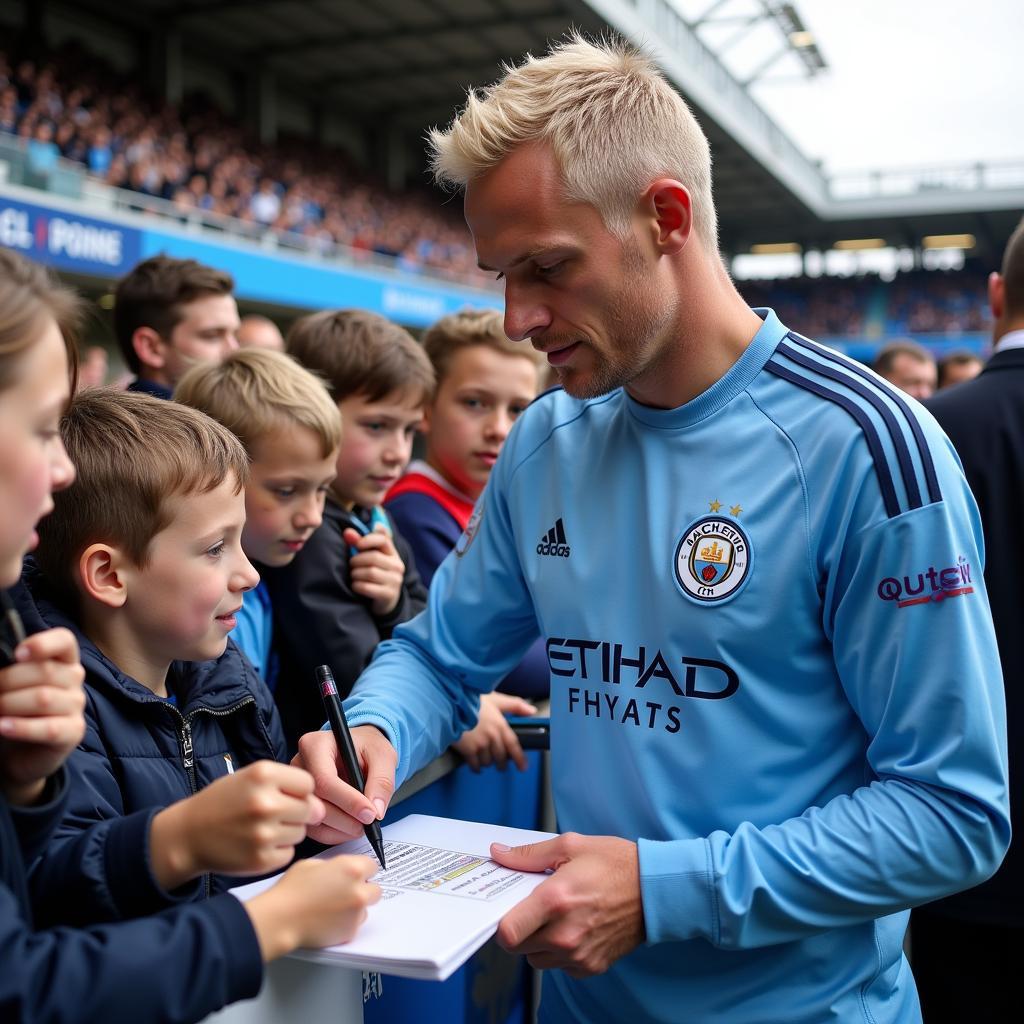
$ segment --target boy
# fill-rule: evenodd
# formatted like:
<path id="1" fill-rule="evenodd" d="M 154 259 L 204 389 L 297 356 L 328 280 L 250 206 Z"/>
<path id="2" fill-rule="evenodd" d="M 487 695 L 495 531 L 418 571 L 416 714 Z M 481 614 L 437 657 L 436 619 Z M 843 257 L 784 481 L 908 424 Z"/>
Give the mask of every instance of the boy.
<path id="1" fill-rule="evenodd" d="M 413 551 L 418 571 L 428 587 L 437 567 L 454 547 L 465 528 L 513 422 L 537 395 L 544 357 L 530 346 L 512 343 L 504 333 L 502 313 L 492 310 L 467 310 L 441 319 L 425 333 L 422 344 L 433 366 L 437 382 L 433 398 L 427 407 L 421 429 L 426 436 L 426 461 L 417 461 L 387 495 L 385 506 Z M 461 737 L 456 747 L 474 769 L 493 760 L 502 765 L 508 752 L 519 764 L 518 744 L 510 745 L 502 714 L 533 714 L 533 707 L 514 697 L 546 698 L 549 691 L 549 670 L 543 642 L 538 640 L 500 686 L 504 692 L 481 697 L 480 726 Z"/>
<path id="2" fill-rule="evenodd" d="M 234 282 L 229 274 L 193 260 L 182 260 L 160 255 L 141 262 L 119 282 L 115 295 L 114 324 L 118 342 L 127 364 L 137 378 L 129 384 L 129 390 L 145 392 L 161 398 L 169 398 L 178 379 L 197 362 L 218 362 L 229 352 L 238 348 L 239 315 L 233 293 Z"/>
<path id="3" fill-rule="evenodd" d="M 323 528 L 314 533 L 293 563 L 264 573 L 273 598 L 282 679 L 289 680 L 274 693 L 291 747 L 302 733 L 321 726 L 324 711 L 313 681 L 316 665 L 329 663 L 342 692 L 346 694 L 380 642 L 390 636 L 393 627 L 417 614 L 426 604 L 426 590 L 416 572 L 408 546 L 379 504 L 409 462 L 414 433 L 433 389 L 434 373 L 420 346 L 407 332 L 379 315 L 356 310 L 319 312 L 296 321 L 287 337 L 288 353 L 324 380 L 345 424 L 334 477 L 327 496 Z"/>
<path id="4" fill-rule="evenodd" d="M 232 433 L 197 411 L 139 394 L 92 388 L 75 398 L 61 424 L 61 434 L 78 479 L 54 498 L 54 512 L 39 525 L 38 569 L 27 568 L 25 578 L 35 600 L 23 607 L 29 631 L 64 625 L 77 635 L 86 676 L 86 736 L 70 759 L 70 794 L 65 819 L 34 870 L 37 919 L 73 923 L 138 916 L 178 901 L 201 898 L 232 883 L 208 874 L 258 874 L 285 866 L 319 808 L 308 775 L 284 765 L 284 740 L 269 692 L 228 638 L 244 593 L 259 580 L 240 548 L 248 458 Z"/>
<path id="5" fill-rule="evenodd" d="M 221 364 L 196 366 L 183 377 L 174 392 L 175 400 L 205 413 L 229 429 L 243 443 L 250 460 L 250 475 L 245 487 L 246 520 L 240 540 L 245 557 L 262 566 L 280 568 L 290 564 L 322 522 L 326 494 L 334 478 L 342 427 L 340 414 L 320 380 L 289 357 L 274 351 L 253 348 L 231 353 Z M 245 593 L 232 638 L 272 691 L 276 684 L 275 664 L 271 659 L 272 621 L 270 593 L 264 581 Z"/>

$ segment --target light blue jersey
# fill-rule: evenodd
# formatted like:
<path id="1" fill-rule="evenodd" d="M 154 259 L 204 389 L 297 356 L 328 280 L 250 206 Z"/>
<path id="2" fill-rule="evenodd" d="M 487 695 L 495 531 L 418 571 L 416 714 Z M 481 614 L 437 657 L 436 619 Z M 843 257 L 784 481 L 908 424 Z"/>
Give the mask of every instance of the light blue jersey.
<path id="1" fill-rule="evenodd" d="M 538 633 L 546 639 L 551 674 L 552 776 L 560 829 L 638 840 L 646 943 L 600 976 L 577 982 L 558 970 L 546 974 L 541 1020 L 708 1022 L 738 1024 L 919 1021 L 918 1000 L 902 947 L 908 907 L 975 884 L 995 870 L 1009 841 L 1003 690 L 983 579 L 980 520 L 951 447 L 928 413 L 857 364 L 790 332 L 767 310 L 764 325 L 738 362 L 710 389 L 681 408 L 660 411 L 635 403 L 622 390 L 585 402 L 558 391 L 539 400 L 516 423 L 465 536 L 434 577 L 429 608 L 384 643 L 347 704 L 351 724 L 378 724 L 399 750 L 398 782 L 438 753 L 475 717 L 477 698 L 507 673 Z"/>

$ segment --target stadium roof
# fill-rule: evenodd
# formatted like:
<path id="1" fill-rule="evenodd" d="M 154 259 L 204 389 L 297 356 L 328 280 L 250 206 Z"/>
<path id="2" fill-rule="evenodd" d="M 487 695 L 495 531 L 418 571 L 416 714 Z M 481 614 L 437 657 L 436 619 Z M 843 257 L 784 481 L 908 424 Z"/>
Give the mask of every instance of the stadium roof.
<path id="1" fill-rule="evenodd" d="M 688 62 L 673 63 L 677 53 L 639 21 L 637 0 L 389 0 L 386 4 L 346 0 L 137 0 L 129 6 L 118 0 L 79 0 L 70 5 L 165 36 L 177 30 L 190 52 L 243 72 L 269 71 L 277 82 L 322 108 L 338 110 L 351 119 L 367 125 L 391 124 L 417 141 L 429 125 L 447 122 L 470 86 L 485 85 L 500 76 L 502 62 L 514 61 L 527 51 L 539 52 L 573 26 L 595 35 L 633 19 L 677 83 Z M 917 245 L 922 236 L 969 231 L 977 236 L 980 249 L 997 253 L 1019 218 L 1021 209 L 990 201 L 982 187 L 960 201 L 936 202 L 936 190 L 909 202 L 900 198 L 847 204 L 849 215 L 830 207 L 824 178 L 760 109 L 755 111 L 770 132 L 756 145 L 717 111 L 716 91 L 706 79 L 699 88 L 682 90 L 696 110 L 711 142 L 722 245 L 727 252 L 741 252 L 754 243 L 794 241 L 807 248 L 828 247 L 834 239 L 881 235 L 894 244 Z M 803 177 L 787 175 L 786 158 L 797 165 Z M 731 89 L 743 90 L 721 67 Z M 687 30 L 674 8 L 670 14 Z"/>

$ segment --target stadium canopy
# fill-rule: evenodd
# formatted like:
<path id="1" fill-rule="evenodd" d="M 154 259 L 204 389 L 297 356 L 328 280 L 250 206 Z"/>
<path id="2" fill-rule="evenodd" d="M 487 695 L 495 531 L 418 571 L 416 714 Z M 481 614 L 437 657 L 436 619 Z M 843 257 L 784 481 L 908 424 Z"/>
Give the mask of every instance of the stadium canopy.
<path id="1" fill-rule="evenodd" d="M 694 108 L 711 141 L 722 244 L 727 253 L 747 252 L 754 244 L 791 242 L 803 249 L 827 249 L 838 239 L 879 237 L 894 245 L 918 248 L 922 237 L 971 232 L 984 259 L 997 255 L 1024 209 L 1024 174 L 1003 178 L 982 166 L 966 166 L 894 178 L 881 169 L 837 194 L 819 167 L 798 150 L 700 36 L 701 18 L 687 21 L 672 0 L 393 0 L 373 4 L 357 0 L 133 0 L 23 0 L 26 17 L 41 25 L 44 8 L 82 11 L 136 31 L 170 98 L 180 86 L 182 53 L 244 75 L 252 123 L 268 141 L 273 134 L 274 95 L 279 88 L 301 98 L 317 116 L 340 113 L 365 134 L 372 163 L 396 185 L 417 177 L 423 170 L 422 136 L 428 126 L 447 123 L 469 87 L 486 85 L 500 76 L 502 63 L 517 61 L 527 50 L 537 54 L 574 27 L 594 36 L 613 30 L 650 48 L 668 76 Z M 800 28 L 797 4 L 759 3 L 780 25 Z M 802 55 L 809 64 L 823 62 L 816 48 Z M 705 17 L 722 7 L 722 0 L 708 0 Z"/>

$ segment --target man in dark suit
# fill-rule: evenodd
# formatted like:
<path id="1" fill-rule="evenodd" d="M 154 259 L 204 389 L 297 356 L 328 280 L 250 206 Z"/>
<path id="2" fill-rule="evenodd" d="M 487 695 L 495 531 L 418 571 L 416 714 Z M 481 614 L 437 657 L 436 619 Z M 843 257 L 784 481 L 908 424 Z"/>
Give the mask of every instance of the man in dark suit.
<path id="1" fill-rule="evenodd" d="M 1017 830 L 1024 830 L 1024 532 L 1024 220 L 1008 241 L 1001 270 L 989 275 L 988 296 L 995 321 L 994 353 L 981 374 L 933 397 L 926 404 L 954 443 L 980 508 L 986 549 L 985 575 L 998 642 L 1006 692 L 1010 766 L 1011 814 L 1015 835 L 1002 867 L 990 880 L 977 887 L 914 911 L 911 924 L 912 962 L 926 1024 L 947 1021 L 1001 1021 L 1011 1019 L 1011 1007 L 1020 1007 L 1020 966 L 1010 963 L 1024 938 L 1024 841 Z"/>

